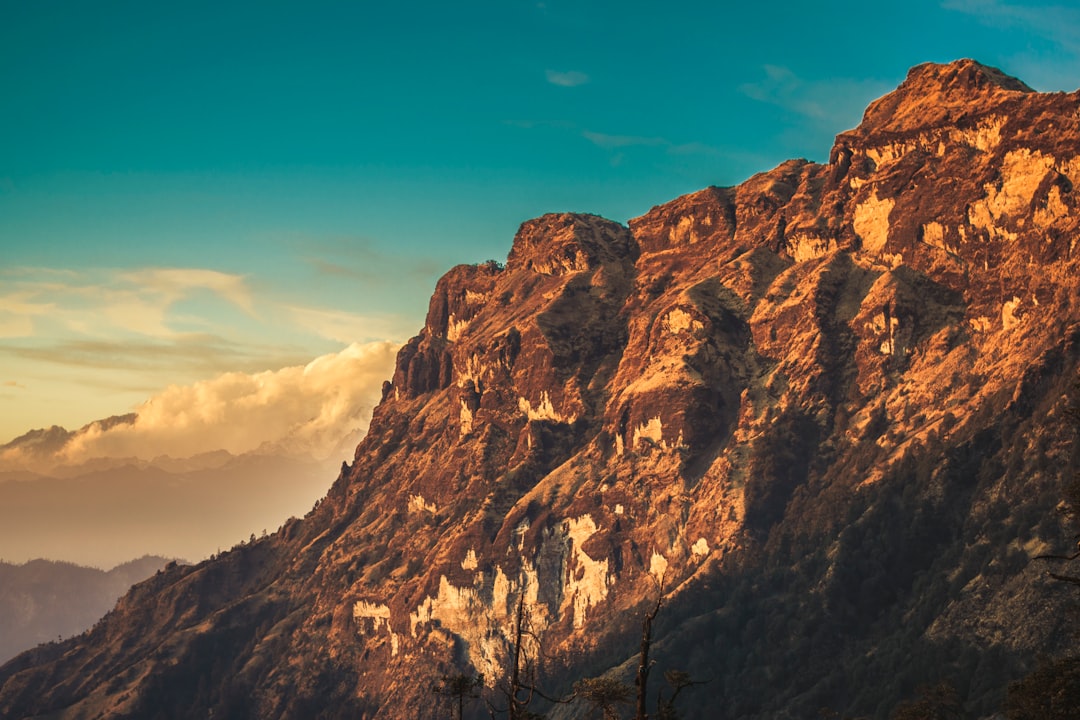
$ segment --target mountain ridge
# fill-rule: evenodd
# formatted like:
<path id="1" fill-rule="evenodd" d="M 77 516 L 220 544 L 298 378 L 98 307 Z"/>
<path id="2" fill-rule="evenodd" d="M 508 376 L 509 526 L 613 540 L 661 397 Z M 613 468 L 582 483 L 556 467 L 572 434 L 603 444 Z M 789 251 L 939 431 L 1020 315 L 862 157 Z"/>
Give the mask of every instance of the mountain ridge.
<path id="1" fill-rule="evenodd" d="M 656 625 L 658 671 L 681 661 L 717 684 L 683 701 L 685 717 L 730 717 L 814 716 L 822 707 L 883 718 L 921 682 L 949 679 L 971 711 L 987 714 L 1000 707 L 1004 684 L 1025 672 L 1038 654 L 1066 650 L 1061 593 L 1029 560 L 1067 540 L 1064 520 L 1054 514 L 1065 475 L 1075 464 L 1064 410 L 1080 347 L 1075 184 L 1080 181 L 1079 93 L 1044 95 L 972 61 L 916 67 L 897 91 L 871 104 L 860 126 L 837 137 L 828 165 L 792 160 L 732 188 L 709 188 L 657 206 L 624 226 L 594 216 L 552 213 L 521 224 L 505 263 L 455 267 L 437 282 L 422 331 L 402 348 L 366 435 L 323 501 L 304 519 L 192 568 L 176 568 L 139 585 L 87 636 L 23 655 L 0 669 L 0 712 L 23 715 L 150 717 L 222 713 L 231 717 L 436 717 L 425 678 L 477 671 L 493 682 L 506 672 L 518 599 L 527 602 L 530 631 L 543 645 L 542 681 L 567 690 L 576 676 L 629 667 L 643 616 L 663 587 L 665 608 Z M 559 705 L 552 717 L 579 716 L 585 708 Z"/>

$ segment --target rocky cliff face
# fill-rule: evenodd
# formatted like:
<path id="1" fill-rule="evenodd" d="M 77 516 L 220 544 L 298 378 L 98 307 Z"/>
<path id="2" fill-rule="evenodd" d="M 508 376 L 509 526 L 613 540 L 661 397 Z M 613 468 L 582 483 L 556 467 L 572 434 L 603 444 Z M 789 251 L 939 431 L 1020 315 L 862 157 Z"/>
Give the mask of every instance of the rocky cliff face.
<path id="1" fill-rule="evenodd" d="M 827 165 L 793 160 L 733 188 L 709 188 L 654 208 L 625 227 L 592 215 L 548 215 L 522 224 L 505 265 L 457 266 L 438 282 L 422 332 L 403 348 L 366 437 L 322 504 L 271 536 L 194 567 L 173 569 L 137 587 L 89 635 L 22 655 L 0 670 L 0 714 L 7 716 L 239 717 L 437 717 L 446 715 L 430 691 L 431 679 L 452 672 L 482 672 L 490 682 L 506 673 L 518 599 L 524 595 L 530 629 L 544 649 L 538 670 L 550 691 L 566 690 L 574 678 L 632 666 L 643 613 L 664 593 L 653 646 L 659 669 L 678 666 L 710 682 L 680 696 L 685 717 L 816 717 L 820 709 L 883 716 L 922 683 L 949 680 L 972 712 L 989 713 L 1000 703 L 1004 683 L 1067 642 L 1062 593 L 1030 559 L 1067 541 L 1056 506 L 1069 468 L 1071 429 L 1062 417 L 1080 343 L 1079 248 L 1080 94 L 1038 94 L 993 68 L 964 61 L 915 67 L 898 90 L 872 104 L 859 127 L 838 137 Z M 573 716 L 585 708 L 560 705 L 552 715 Z"/>

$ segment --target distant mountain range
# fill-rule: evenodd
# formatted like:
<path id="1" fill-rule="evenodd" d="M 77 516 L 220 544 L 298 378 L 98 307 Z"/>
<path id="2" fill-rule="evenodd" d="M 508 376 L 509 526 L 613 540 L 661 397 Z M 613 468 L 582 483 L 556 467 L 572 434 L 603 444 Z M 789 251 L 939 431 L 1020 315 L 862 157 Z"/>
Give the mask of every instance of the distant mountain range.
<path id="1" fill-rule="evenodd" d="M 118 599 L 133 585 L 165 567 L 170 560 L 162 557 L 147 556 L 117 566 L 108 571 L 62 562 L 35 560 L 22 564 L 0 563 L 0 663 L 5 662 L 18 653 L 42 643 L 52 642 L 77 635 L 87 630 L 113 607 Z"/>
<path id="2" fill-rule="evenodd" d="M 365 437 L 326 495 L 305 517 L 190 567 L 176 566 L 135 586 L 90 633 L 29 651 L 0 668 L 0 716 L 16 718 L 446 718 L 460 706 L 467 717 L 596 717 L 583 688 L 608 688 L 624 699 L 645 693 L 635 715 L 657 718 L 987 717 L 1006 707 L 1006 688 L 1047 659 L 1075 652 L 1072 585 L 1047 574 L 1078 575 L 1038 557 L 1072 552 L 1075 518 L 1061 510 L 1078 461 L 1070 404 L 1080 358 L 1080 93 L 1041 94 L 996 69 L 967 60 L 916 66 L 897 89 L 869 106 L 859 127 L 838 136 L 826 164 L 792 159 L 735 187 L 710 187 L 653 208 L 626 226 L 587 214 L 551 214 L 522 223 L 505 262 L 456 266 L 436 284 L 423 329 L 401 349 Z M 1019 720 L 1075 717 L 1077 677 L 1041 675 Z"/>

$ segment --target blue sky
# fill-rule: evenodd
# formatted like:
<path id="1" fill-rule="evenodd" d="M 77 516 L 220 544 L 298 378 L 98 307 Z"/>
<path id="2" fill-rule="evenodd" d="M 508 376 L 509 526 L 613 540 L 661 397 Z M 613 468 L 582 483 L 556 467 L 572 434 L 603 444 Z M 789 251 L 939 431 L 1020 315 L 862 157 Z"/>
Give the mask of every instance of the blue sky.
<path id="1" fill-rule="evenodd" d="M 519 222 L 548 211 L 585 211 L 624 221 L 660 203 L 711 184 L 731 185 L 793 156 L 825 161 L 834 135 L 857 124 L 866 103 L 895 87 L 915 63 L 970 57 L 997 66 L 1044 92 L 1080 87 L 1080 11 L 1069 6 L 996 0 L 890 3 L 577 2 L 496 0 L 459 3 L 38 1 L 0 4 L 0 443 L 30 428 L 57 423 L 71 427 L 131 408 L 171 383 L 188 384 L 232 371 L 251 373 L 299 364 L 354 343 L 405 339 L 419 329 L 434 280 L 452 264 L 505 258 Z"/>

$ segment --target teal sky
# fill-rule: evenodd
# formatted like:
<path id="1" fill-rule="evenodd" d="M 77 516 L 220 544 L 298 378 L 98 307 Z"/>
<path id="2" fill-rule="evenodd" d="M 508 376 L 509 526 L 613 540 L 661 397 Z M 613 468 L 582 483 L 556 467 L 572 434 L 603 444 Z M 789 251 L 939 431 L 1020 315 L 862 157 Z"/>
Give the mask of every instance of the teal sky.
<path id="1" fill-rule="evenodd" d="M 549 211 L 583 211 L 625 221 L 664 201 L 711 184 L 735 184 L 792 156 L 825 161 L 834 135 L 857 124 L 867 103 L 895 87 L 913 64 L 971 57 L 1019 77 L 1040 91 L 1073 90 L 1080 86 L 1080 9 L 996 0 L 888 3 L 846 2 L 589 2 L 493 0 L 460 3 L 288 2 L 88 2 L 38 0 L 0 5 L 0 444 L 32 427 L 80 424 L 131 408 L 167 385 L 298 364 L 356 342 L 406 338 L 419 329 L 434 280 L 452 264 L 505 258 L 519 222 Z"/>

